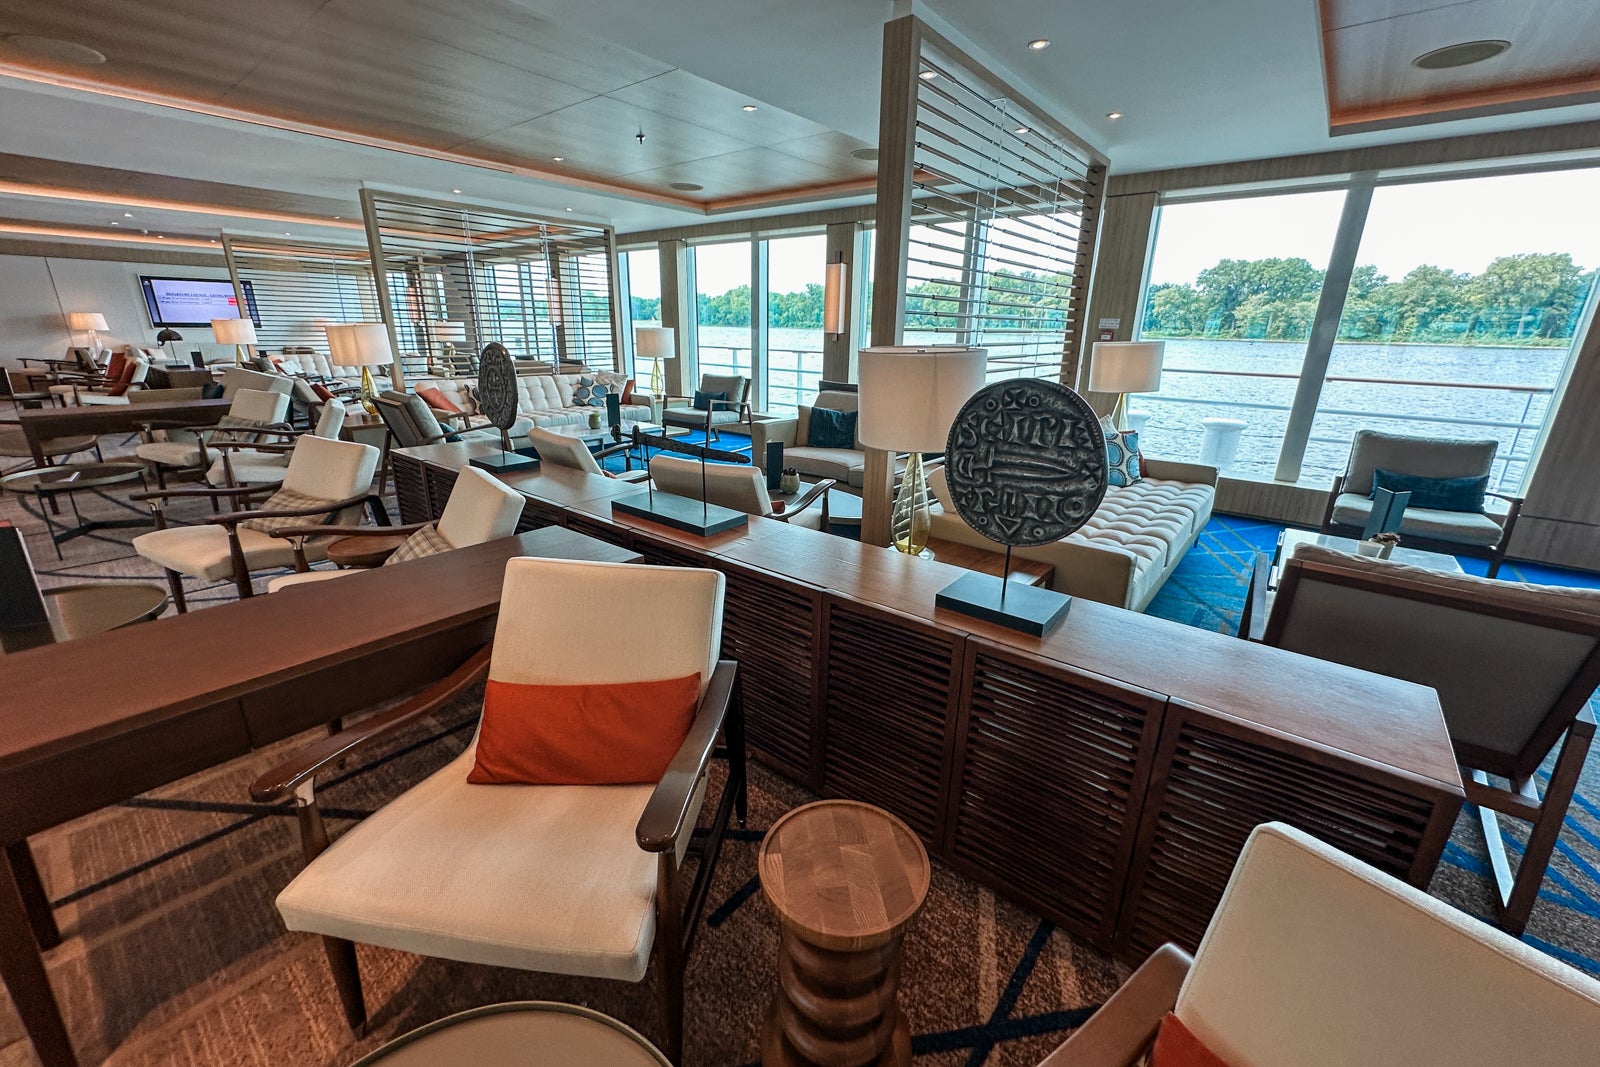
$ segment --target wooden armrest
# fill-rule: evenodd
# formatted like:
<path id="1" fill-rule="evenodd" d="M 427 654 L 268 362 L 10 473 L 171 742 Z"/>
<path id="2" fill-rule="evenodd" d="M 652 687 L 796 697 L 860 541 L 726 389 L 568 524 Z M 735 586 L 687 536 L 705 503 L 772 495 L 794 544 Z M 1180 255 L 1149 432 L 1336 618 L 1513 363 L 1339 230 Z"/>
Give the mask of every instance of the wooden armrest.
<path id="1" fill-rule="evenodd" d="M 451 674 L 393 708 L 364 720 L 360 723 L 302 749 L 288 760 L 262 775 L 250 786 L 250 795 L 256 803 L 270 803 L 287 799 L 302 783 L 314 779 L 318 773 L 362 747 L 435 710 L 487 676 L 492 646 L 484 646 Z"/>
<path id="2" fill-rule="evenodd" d="M 737 662 L 721 659 L 713 673 L 688 734 L 651 796 L 636 826 L 636 839 L 640 848 L 646 852 L 661 853 L 674 849 L 688 819 L 690 803 L 697 785 L 708 765 L 724 720 L 733 700 L 737 675 Z"/>
<path id="3" fill-rule="evenodd" d="M 189 497 L 199 498 L 239 497 L 274 492 L 280 487 L 275 485 L 262 485 L 253 487 L 190 487 L 144 491 L 130 495 L 129 499 L 135 501 L 144 501 L 160 499 Z"/>
<path id="4" fill-rule="evenodd" d="M 1272 563 L 1272 555 L 1266 552 L 1258 552 L 1253 561 L 1251 577 L 1248 584 L 1246 601 L 1241 617 L 1238 636 L 1249 641 L 1260 643 L 1264 641 L 1267 621 L 1268 586 Z"/>
<path id="5" fill-rule="evenodd" d="M 290 453 L 295 448 L 294 443 L 274 442 L 210 441 L 206 446 L 213 451 L 238 451 L 245 450 L 275 453 Z"/>
<path id="6" fill-rule="evenodd" d="M 1493 491 L 1487 491 L 1485 495 L 1490 496 L 1515 504 L 1519 505 L 1525 501 L 1525 496 L 1520 494 L 1509 494 Z"/>
<path id="7" fill-rule="evenodd" d="M 815 484 L 802 495 L 786 505 L 783 515 L 788 516 L 802 511 L 816 501 L 825 497 L 828 491 L 837 486 L 837 479 L 824 479 Z"/>
<path id="8" fill-rule="evenodd" d="M 428 525 L 427 522 L 395 526 L 363 526 L 353 527 L 337 525 L 312 525 L 290 528 L 278 531 L 277 536 L 287 537 L 335 535 L 339 537 L 358 537 L 385 536 L 414 533 Z M 260 515 L 259 511 L 251 515 Z"/>
<path id="9" fill-rule="evenodd" d="M 287 518 L 331 514 L 344 509 L 367 503 L 376 498 L 371 493 L 363 493 L 343 500 L 306 508 L 239 511 L 214 515 L 209 519 L 209 523 L 231 527 L 250 519 L 263 518 Z M 263 488 L 276 489 L 275 485 Z"/>
<path id="10" fill-rule="evenodd" d="M 1175 1005 L 1180 988 L 1193 962 L 1192 957 L 1169 942 L 1157 949 L 1116 993 L 1060 1046 L 1042 1061 L 1038 1067 L 1131 1067 L 1147 1050 L 1163 1017 Z"/>

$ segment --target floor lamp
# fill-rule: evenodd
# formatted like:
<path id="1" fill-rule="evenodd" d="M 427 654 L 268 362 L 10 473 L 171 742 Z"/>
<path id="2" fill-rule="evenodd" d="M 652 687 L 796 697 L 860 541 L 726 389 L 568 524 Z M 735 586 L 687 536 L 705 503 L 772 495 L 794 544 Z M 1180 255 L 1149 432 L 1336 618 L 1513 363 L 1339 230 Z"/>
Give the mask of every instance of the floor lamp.
<path id="1" fill-rule="evenodd" d="M 85 332 L 87 336 L 87 346 L 92 357 L 98 357 L 100 349 L 99 331 L 106 331 L 109 327 L 103 314 L 88 312 L 71 312 L 68 316 L 69 330 L 76 332 Z"/>
<path id="2" fill-rule="evenodd" d="M 656 326 L 636 326 L 635 331 L 635 366 L 641 360 L 650 360 L 652 365 L 649 388 L 652 397 L 660 399 L 665 392 L 661 361 L 675 356 L 675 329 Z"/>
<path id="3" fill-rule="evenodd" d="M 902 553 L 924 555 L 931 528 L 927 486 L 922 463 L 922 452 L 944 452 L 951 424 L 963 404 L 985 383 L 987 352 L 984 348 L 948 347 L 870 347 L 859 351 L 859 406 L 857 440 L 865 447 L 908 453 L 907 462 L 891 511 L 891 542 Z"/>
<path id="4" fill-rule="evenodd" d="M 1090 392 L 1118 394 L 1110 417 L 1115 428 L 1126 429 L 1127 395 L 1133 393 L 1149 393 L 1159 389 L 1164 351 L 1164 341 L 1130 341 L 1126 342 L 1098 342 L 1092 345 L 1088 388 Z"/>

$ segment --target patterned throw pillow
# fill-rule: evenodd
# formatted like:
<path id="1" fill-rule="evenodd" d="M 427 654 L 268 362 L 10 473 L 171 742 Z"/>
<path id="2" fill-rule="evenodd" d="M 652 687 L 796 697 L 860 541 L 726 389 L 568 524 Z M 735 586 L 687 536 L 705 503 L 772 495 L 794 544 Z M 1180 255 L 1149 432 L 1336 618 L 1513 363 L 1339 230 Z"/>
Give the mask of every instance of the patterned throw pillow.
<path id="1" fill-rule="evenodd" d="M 596 406 L 603 407 L 605 403 L 605 398 L 612 390 L 610 386 L 596 376 L 580 376 L 578 384 L 574 390 L 573 401 L 576 406 Z"/>
<path id="2" fill-rule="evenodd" d="M 439 535 L 434 524 L 430 523 L 415 532 L 393 553 L 382 564 L 386 566 L 450 551 L 453 547 Z"/>
<path id="3" fill-rule="evenodd" d="M 1107 443 L 1108 473 L 1108 484 L 1113 487 L 1126 487 L 1142 481 L 1138 434 L 1133 431 L 1117 431 L 1108 419 L 1102 418 L 1101 425 Z"/>
<path id="4" fill-rule="evenodd" d="M 260 421 L 229 414 L 224 414 L 216 424 L 216 428 L 225 430 L 258 429 L 264 425 Z"/>
<path id="5" fill-rule="evenodd" d="M 295 527 L 327 524 L 335 518 L 331 512 L 325 514 L 296 517 L 273 517 L 245 520 L 239 525 L 274 535 L 279 531 Z M 294 510 L 324 506 L 333 502 L 286 489 L 279 489 L 260 507 L 261 511 Z"/>

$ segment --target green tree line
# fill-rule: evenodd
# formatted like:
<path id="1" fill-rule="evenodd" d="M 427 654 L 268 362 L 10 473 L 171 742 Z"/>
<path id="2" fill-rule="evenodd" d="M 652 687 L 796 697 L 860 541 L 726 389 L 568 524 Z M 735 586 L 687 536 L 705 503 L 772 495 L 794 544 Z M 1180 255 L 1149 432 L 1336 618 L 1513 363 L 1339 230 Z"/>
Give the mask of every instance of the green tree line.
<path id="1" fill-rule="evenodd" d="M 1338 334 L 1340 340 L 1461 344 L 1561 344 L 1570 340 L 1597 272 L 1582 270 L 1567 253 L 1530 253 L 1498 257 L 1478 275 L 1422 264 L 1394 282 L 1371 265 L 1358 266 L 1353 273 Z M 1270 258 L 1257 260 L 1225 259 L 1199 273 L 1194 284 L 1156 284 L 1149 288 L 1143 333 L 1150 337 L 1299 340 L 1308 336 L 1321 294 L 1323 274 L 1303 258 Z"/>

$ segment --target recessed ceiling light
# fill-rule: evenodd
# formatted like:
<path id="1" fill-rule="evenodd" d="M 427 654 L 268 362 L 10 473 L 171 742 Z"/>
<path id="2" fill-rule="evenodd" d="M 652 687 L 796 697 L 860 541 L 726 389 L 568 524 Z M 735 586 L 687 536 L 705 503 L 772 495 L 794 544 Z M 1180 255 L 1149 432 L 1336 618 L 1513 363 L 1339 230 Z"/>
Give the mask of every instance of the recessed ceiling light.
<path id="1" fill-rule="evenodd" d="M 343 217 L 339 216 L 332 216 L 332 219 L 337 220 L 339 220 Z"/>
<path id="2" fill-rule="evenodd" d="M 1017 128 L 1014 132 L 1018 135 L 1025 135 L 1031 132 L 1030 128 L 1025 126 Z"/>
<path id="3" fill-rule="evenodd" d="M 671 182 L 668 187 L 674 190 L 686 192 L 700 191 L 704 188 L 703 185 L 690 182 L 680 182 Z"/>
<path id="4" fill-rule="evenodd" d="M 452 193 L 456 195 L 460 195 L 463 191 L 459 188 L 453 188 Z"/>
<path id="5" fill-rule="evenodd" d="M 879 158 L 879 150 L 875 148 L 864 148 L 855 150 L 850 153 L 853 158 L 864 161 L 877 161 Z"/>
<path id="6" fill-rule="evenodd" d="M 1106 118 L 1110 120 L 1117 120 L 1123 117 L 1123 112 L 1118 111 L 1107 112 Z"/>
<path id="7" fill-rule="evenodd" d="M 925 81 L 930 81 L 935 79 L 939 76 L 937 71 L 929 69 L 919 72 L 919 78 Z"/>
<path id="8" fill-rule="evenodd" d="M 161 235 L 159 234 L 157 235 L 158 239 L 165 239 L 165 235 Z"/>
<path id="9" fill-rule="evenodd" d="M 1049 47 L 1051 42 L 1047 39 L 1040 39 L 1030 40 L 1027 45 L 1028 49 L 1036 52 L 1041 51 Z"/>
<path id="10" fill-rule="evenodd" d="M 743 105 L 742 110 L 747 113 L 754 112 L 758 110 L 757 106 L 752 104 Z"/>
<path id="11" fill-rule="evenodd" d="M 109 225 L 116 226 L 120 226 L 119 222 L 114 221 Z"/>
<path id="12" fill-rule="evenodd" d="M 293 235 L 291 233 L 287 231 L 283 233 L 283 236 L 288 237 Z"/>
<path id="13" fill-rule="evenodd" d="M 131 212 L 124 212 L 123 215 L 124 218 L 132 218 L 133 216 Z"/>
<path id="14" fill-rule="evenodd" d="M 97 50 L 74 42 L 43 36 L 16 33 L 0 36 L 0 41 L 19 51 L 43 58 L 82 65 L 98 65 L 106 62 L 106 55 Z"/>
<path id="15" fill-rule="evenodd" d="M 575 209 L 569 206 L 565 208 L 566 213 L 567 212 L 571 212 Z"/>
<path id="16" fill-rule="evenodd" d="M 1510 41 L 1494 39 L 1486 39 L 1458 43 L 1430 51 L 1415 58 L 1411 65 L 1421 69 L 1448 69 L 1478 63 L 1502 54 L 1510 48 Z"/>
<path id="17" fill-rule="evenodd" d="M 563 162 L 566 157 L 558 155 L 552 157 L 552 161 L 557 162 Z"/>

